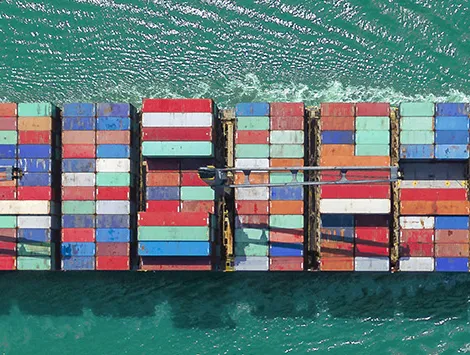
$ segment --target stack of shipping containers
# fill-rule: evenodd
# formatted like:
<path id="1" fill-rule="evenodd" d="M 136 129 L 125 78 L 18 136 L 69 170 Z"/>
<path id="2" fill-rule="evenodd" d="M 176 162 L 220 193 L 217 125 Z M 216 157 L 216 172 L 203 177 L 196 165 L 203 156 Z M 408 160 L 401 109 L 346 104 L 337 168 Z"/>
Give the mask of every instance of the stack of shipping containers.
<path id="1" fill-rule="evenodd" d="M 404 174 L 404 180 L 400 182 L 400 252 L 399 267 L 401 271 L 468 271 L 469 243 L 468 245 L 469 211 L 467 192 L 467 182 L 469 130 L 468 105 L 455 103 L 401 103 L 400 108 L 400 165 Z"/>
<path id="2" fill-rule="evenodd" d="M 211 99 L 146 99 L 143 103 L 142 132 L 142 155 L 146 162 L 145 189 L 146 211 L 139 213 L 138 224 L 138 251 L 140 259 L 140 268 L 146 270 L 212 270 L 211 249 L 211 217 L 214 212 L 214 191 L 197 177 L 197 170 L 201 165 L 214 165 L 214 118 L 216 114 L 216 107 Z"/>
<path id="3" fill-rule="evenodd" d="M 321 271 L 389 271 L 389 229 L 391 205 L 391 183 L 386 183 L 335 185 L 322 185 L 320 191 L 321 237 L 320 241 L 321 259 Z M 320 132 L 321 136 L 320 165 L 325 167 L 346 166 L 362 167 L 367 166 L 390 167 L 390 107 L 388 103 L 323 103 L 321 107 Z M 348 180 L 388 179 L 389 171 L 348 171 L 347 176 Z M 321 172 L 321 181 L 337 181 L 341 176 L 339 172 L 325 172 Z"/>

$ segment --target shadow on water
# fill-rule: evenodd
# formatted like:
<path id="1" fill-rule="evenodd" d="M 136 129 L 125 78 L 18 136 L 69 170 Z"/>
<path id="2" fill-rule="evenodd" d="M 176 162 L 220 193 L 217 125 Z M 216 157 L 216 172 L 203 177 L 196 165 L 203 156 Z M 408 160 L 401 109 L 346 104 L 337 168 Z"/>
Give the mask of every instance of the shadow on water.
<path id="1" fill-rule="evenodd" d="M 22 313 L 33 315 L 68 316 L 82 316 L 85 309 L 90 309 L 96 316 L 123 317 L 150 317 L 155 315 L 157 306 L 168 305 L 171 311 L 170 316 L 175 327 L 208 329 L 237 327 L 233 315 L 241 305 L 248 306 L 243 308 L 250 316 L 262 319 L 287 318 L 315 319 L 319 313 L 325 309 L 332 317 L 356 319 L 375 318 L 379 319 L 394 318 L 398 312 L 407 318 L 434 318 L 467 317 L 468 307 L 467 302 L 470 295 L 470 275 L 414 274 L 363 274 L 341 273 L 318 274 L 314 273 L 147 273 L 107 273 L 103 272 L 57 273 L 13 272 L 0 275 L 0 288 L 2 292 L 0 299 L 0 314 L 8 315 L 16 305 Z"/>

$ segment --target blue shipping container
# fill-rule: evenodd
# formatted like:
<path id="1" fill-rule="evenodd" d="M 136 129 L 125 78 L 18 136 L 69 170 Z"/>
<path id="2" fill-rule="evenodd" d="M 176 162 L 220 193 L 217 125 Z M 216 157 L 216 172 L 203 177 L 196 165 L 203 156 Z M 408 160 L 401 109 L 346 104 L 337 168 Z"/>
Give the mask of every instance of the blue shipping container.
<path id="1" fill-rule="evenodd" d="M 77 130 L 81 131 L 85 130 L 86 131 L 95 130 L 96 124 L 96 118 L 88 117 L 64 117 L 62 121 L 62 126 L 63 130 Z"/>
<path id="2" fill-rule="evenodd" d="M 95 268 L 95 258 L 94 256 L 91 256 L 87 257 L 63 257 L 62 262 L 62 270 L 94 270 Z"/>
<path id="3" fill-rule="evenodd" d="M 435 143 L 436 145 L 445 144 L 453 145 L 454 144 L 468 144 L 469 142 L 469 132 L 468 130 L 462 131 L 454 131 L 449 130 L 445 131 L 436 131 L 435 134 Z"/>
<path id="4" fill-rule="evenodd" d="M 354 131 L 323 131 L 321 135 L 322 139 L 322 144 L 354 144 L 355 140 L 355 136 Z"/>
<path id="5" fill-rule="evenodd" d="M 435 145 L 435 159 L 446 159 L 465 160 L 469 158 L 468 145 Z"/>
<path id="6" fill-rule="evenodd" d="M 37 229 L 23 228 L 17 230 L 17 237 L 19 242 L 51 242 L 51 233 L 50 229 Z"/>
<path id="7" fill-rule="evenodd" d="M 94 256 L 96 253 L 95 243 L 70 243 L 66 242 L 61 244 L 61 252 L 62 256 Z"/>
<path id="8" fill-rule="evenodd" d="M 466 115 L 470 114 L 470 104 L 466 103 L 437 103 L 436 106 L 436 116 L 459 116 Z"/>
<path id="9" fill-rule="evenodd" d="M 322 214 L 321 216 L 321 220 L 322 228 L 337 228 L 354 227 L 355 223 L 355 219 L 354 215 L 350 214 Z"/>
<path id="10" fill-rule="evenodd" d="M 130 126 L 131 122 L 129 117 L 98 117 L 97 122 L 97 130 L 115 131 L 130 130 Z"/>
<path id="11" fill-rule="evenodd" d="M 97 158 L 129 158 L 130 156 L 130 147 L 127 145 L 120 145 L 108 144 L 106 145 L 98 145 L 97 148 Z"/>
<path id="12" fill-rule="evenodd" d="M 177 242 L 168 242 L 163 241 L 159 242 L 139 242 L 138 245 L 139 255 L 142 256 L 210 256 L 210 246 L 209 242 L 195 242 L 197 241 L 185 242 L 181 241 Z"/>
<path id="13" fill-rule="evenodd" d="M 236 116 L 269 116 L 270 111 L 270 107 L 269 103 L 265 102 L 254 102 L 250 103 L 240 103 L 235 106 Z"/>
<path id="14" fill-rule="evenodd" d="M 66 173 L 71 172 L 95 172 L 96 168 L 96 160 L 94 159 L 63 159 L 62 162 L 62 172 Z"/>
<path id="15" fill-rule="evenodd" d="M 468 258 L 436 258 L 435 261 L 435 271 L 442 272 L 468 272 Z"/>
<path id="16" fill-rule="evenodd" d="M 320 232 L 321 236 L 321 240 L 328 241 L 346 241 L 353 242 L 353 241 L 355 237 L 355 228 L 353 227 L 343 227 L 345 228 L 337 227 L 322 227 Z"/>
<path id="17" fill-rule="evenodd" d="M 0 159 L 0 166 L 17 166 L 17 160 L 15 159 Z"/>
<path id="18" fill-rule="evenodd" d="M 28 159 L 22 158 L 24 159 L 18 159 L 17 166 L 21 169 L 26 173 L 49 172 L 51 171 L 51 159 L 44 159 L 26 158 Z"/>
<path id="19" fill-rule="evenodd" d="M 435 219 L 435 229 L 438 230 L 468 230 L 469 228 L 469 217 L 467 216 L 436 216 Z"/>
<path id="20" fill-rule="evenodd" d="M 273 257 L 280 256 L 278 257 L 287 256 L 293 256 L 291 257 L 299 256 L 303 256 L 303 244 L 299 243 L 271 243 L 270 248 L 270 256 Z"/>
<path id="21" fill-rule="evenodd" d="M 0 145 L 0 158 L 5 159 L 15 159 L 17 154 L 17 152 L 16 145 Z"/>
<path id="22" fill-rule="evenodd" d="M 26 144 L 28 145 L 18 145 L 18 157 L 19 159 L 24 158 L 38 158 L 51 159 L 52 155 L 52 147 L 49 145 L 32 145 Z"/>
<path id="23" fill-rule="evenodd" d="M 97 116 L 103 116 L 108 117 L 106 116 L 117 117 L 129 117 L 131 114 L 131 110 L 134 111 L 134 107 L 127 103 L 98 103 L 97 106 Z"/>
<path id="24" fill-rule="evenodd" d="M 107 228 L 105 229 L 96 229 L 96 242 L 112 242 L 114 243 L 121 242 L 125 243 L 130 241 L 130 229 L 118 228 L 120 229 Z"/>
<path id="25" fill-rule="evenodd" d="M 26 173 L 22 178 L 18 180 L 18 185 L 21 186 L 51 186 L 51 174 L 49 173 Z"/>
<path id="26" fill-rule="evenodd" d="M 470 129 L 470 121 L 468 116 L 457 116 L 453 117 L 445 116 L 437 116 L 435 119 L 435 131 L 456 130 L 466 130 Z"/>
<path id="27" fill-rule="evenodd" d="M 434 159 L 434 145 L 400 145 L 400 159 Z"/>
<path id="28" fill-rule="evenodd" d="M 304 188 L 301 186 L 292 187 L 290 186 L 284 186 L 282 187 L 271 187 L 270 190 L 270 194 L 271 200 L 303 200 L 304 198 Z"/>
<path id="29" fill-rule="evenodd" d="M 67 104 L 64 104 L 63 111 L 63 117 L 95 117 L 96 115 L 96 105 L 93 103 L 71 103 Z"/>
<path id="30" fill-rule="evenodd" d="M 120 228 L 129 229 L 130 227 L 130 216 L 126 214 L 124 215 L 97 215 L 96 218 L 96 228 L 101 229 L 106 229 L 111 228 L 122 229 Z"/>
<path id="31" fill-rule="evenodd" d="M 95 215 L 62 215 L 62 228 L 95 228 Z"/>
<path id="32" fill-rule="evenodd" d="M 147 187 L 146 190 L 146 199 L 149 200 L 179 200 L 180 198 L 180 188 L 178 187 Z"/>

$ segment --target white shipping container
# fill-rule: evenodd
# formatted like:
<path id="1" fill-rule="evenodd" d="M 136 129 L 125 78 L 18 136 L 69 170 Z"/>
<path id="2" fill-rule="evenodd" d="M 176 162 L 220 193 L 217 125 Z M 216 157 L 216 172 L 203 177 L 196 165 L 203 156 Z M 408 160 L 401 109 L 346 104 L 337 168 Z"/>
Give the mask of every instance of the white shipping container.
<path id="1" fill-rule="evenodd" d="M 8 200 L 0 201 L 0 210 L 2 215 L 49 215 L 51 212 L 51 205 L 50 201 L 32 200 L 14 200 L 16 201 Z"/>
<path id="2" fill-rule="evenodd" d="M 45 216 L 17 216 L 17 224 L 18 228 L 41 229 L 58 229 L 59 225 L 59 221 L 57 217 Z"/>
<path id="3" fill-rule="evenodd" d="M 96 162 L 96 171 L 99 172 L 130 172 L 130 159 L 97 159 Z"/>
<path id="4" fill-rule="evenodd" d="M 250 257 L 235 257 L 235 271 L 269 271 L 269 257 L 260 257 L 252 256 Z"/>
<path id="5" fill-rule="evenodd" d="M 320 202 L 320 213 L 341 214 L 347 213 L 368 214 L 386 214 L 390 213 L 391 207 L 391 201 L 388 199 L 321 199 Z"/>
<path id="6" fill-rule="evenodd" d="M 130 201 L 124 201 L 106 200 L 102 200 L 100 201 L 96 201 L 96 214 L 130 214 L 130 209 L 131 205 Z"/>
<path id="7" fill-rule="evenodd" d="M 95 178 L 96 174 L 94 173 L 63 173 L 62 176 L 62 186 L 80 186 L 84 187 L 89 186 L 95 186 Z"/>
<path id="8" fill-rule="evenodd" d="M 300 130 L 277 130 L 275 131 L 271 131 L 270 134 L 270 140 L 271 144 L 303 144 L 304 142 L 304 132 Z"/>
<path id="9" fill-rule="evenodd" d="M 451 188 L 466 188 L 468 182 L 461 180 L 402 180 L 398 182 L 399 188 L 414 188 L 418 189 L 421 188 L 425 189 L 429 189 L 436 188 L 434 189 Z"/>
<path id="10" fill-rule="evenodd" d="M 256 169 L 269 168 L 269 159 L 265 158 L 256 159 L 244 158 L 239 158 L 235 159 L 235 168 L 250 169 Z"/>
<path id="11" fill-rule="evenodd" d="M 142 118 L 142 123 L 143 127 L 171 127 L 175 128 L 178 127 L 212 127 L 213 123 L 213 113 L 143 113 Z"/>
<path id="12" fill-rule="evenodd" d="M 427 217 L 411 216 L 402 216 L 399 218 L 400 228 L 403 229 L 434 229 L 435 223 L 435 221 L 434 217 L 430 217 L 426 216 Z"/>
<path id="13" fill-rule="evenodd" d="M 425 272 L 430 272 L 434 271 L 434 257 L 401 257 L 399 260 L 399 271 L 410 272 L 414 271 Z"/>
<path id="14" fill-rule="evenodd" d="M 267 187 L 248 187 L 242 188 L 244 187 L 240 188 L 235 188 L 235 199 L 238 200 L 269 200 L 269 188 Z"/>
<path id="15" fill-rule="evenodd" d="M 389 261 L 389 257 L 355 257 L 355 271 L 390 271 Z"/>

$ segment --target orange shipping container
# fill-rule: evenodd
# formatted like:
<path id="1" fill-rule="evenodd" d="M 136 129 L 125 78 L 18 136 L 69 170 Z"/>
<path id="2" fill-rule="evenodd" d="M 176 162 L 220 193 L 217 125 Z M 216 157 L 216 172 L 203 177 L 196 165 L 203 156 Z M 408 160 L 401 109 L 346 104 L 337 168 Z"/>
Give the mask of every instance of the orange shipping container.
<path id="1" fill-rule="evenodd" d="M 6 181 L 0 181 L 0 187 L 16 187 L 17 185 L 17 180 L 10 180 Z"/>
<path id="2" fill-rule="evenodd" d="M 169 172 L 156 172 L 158 173 L 152 172 L 150 174 L 150 172 L 146 174 L 146 185 L 149 186 L 179 186 L 180 184 L 180 175 L 179 173 Z"/>
<path id="3" fill-rule="evenodd" d="M 351 116 L 341 117 L 334 117 L 322 116 L 320 120 L 321 130 L 324 131 L 328 130 L 337 131 L 343 130 L 346 131 L 355 131 L 355 117 Z"/>
<path id="4" fill-rule="evenodd" d="M 322 240 L 320 246 L 322 260 L 325 256 L 327 258 L 340 257 L 353 256 L 354 243 L 350 242 L 336 241 L 331 240 L 325 241 L 327 240 Z"/>
<path id="5" fill-rule="evenodd" d="M 251 172 L 249 176 L 249 182 L 252 184 L 265 184 L 269 183 L 269 173 L 265 172 Z M 245 182 L 245 174 L 242 172 L 237 172 L 235 175 L 235 184 L 244 184 Z"/>
<path id="6" fill-rule="evenodd" d="M 469 255 L 469 244 L 467 243 L 465 244 L 435 244 L 435 257 L 468 257 Z"/>
<path id="7" fill-rule="evenodd" d="M 277 158 L 275 159 L 270 159 L 270 167 L 299 167 L 304 166 L 304 160 L 302 159 L 297 159 L 281 158 Z"/>
<path id="8" fill-rule="evenodd" d="M 17 114 L 17 104 L 15 103 L 0 103 L 0 117 L 12 116 L 16 116 Z"/>
<path id="9" fill-rule="evenodd" d="M 304 230 L 300 229 L 288 229 L 290 230 L 282 229 L 274 229 L 273 231 L 272 227 L 269 233 L 269 238 L 270 242 L 285 243 L 303 243 L 304 241 Z"/>
<path id="10" fill-rule="evenodd" d="M 95 132 L 93 131 L 63 131 L 62 134 L 62 144 L 95 144 Z"/>
<path id="11" fill-rule="evenodd" d="M 18 117 L 18 130 L 24 130 L 43 131 L 47 131 L 52 129 L 52 118 L 50 117 Z"/>
<path id="12" fill-rule="evenodd" d="M 354 156 L 354 151 L 355 147 L 354 145 L 338 144 L 329 144 L 327 145 L 322 145 L 321 148 L 321 155 L 322 157 L 335 156 Z"/>
<path id="13" fill-rule="evenodd" d="M 302 215 L 304 212 L 304 201 L 287 201 L 283 200 L 285 201 L 270 201 L 270 214 L 277 215 Z"/>
<path id="14" fill-rule="evenodd" d="M 467 230 L 435 230 L 435 239 L 436 243 L 442 243 L 440 244 L 449 243 L 469 243 L 469 231 Z"/>
<path id="15" fill-rule="evenodd" d="M 358 166 L 362 167 L 367 166 L 390 166 L 390 157 L 382 156 L 326 156 L 321 158 L 320 166 Z"/>
<path id="16" fill-rule="evenodd" d="M 469 208 L 468 201 L 401 201 L 400 206 L 400 213 L 403 215 L 469 215 Z"/>
<path id="17" fill-rule="evenodd" d="M 331 258 L 327 257 L 322 257 L 320 264 L 320 269 L 323 271 L 354 271 L 354 257 L 335 257 Z"/>
<path id="18" fill-rule="evenodd" d="M 182 201 L 181 203 L 180 212 L 200 212 L 211 213 L 213 214 L 215 210 L 214 201 Z"/>

